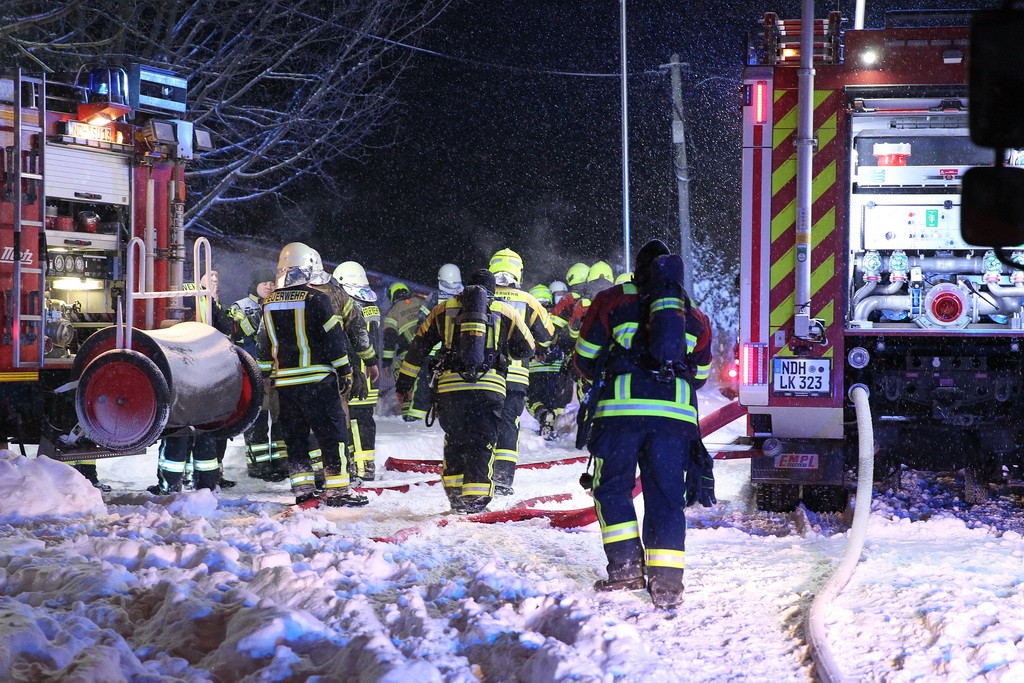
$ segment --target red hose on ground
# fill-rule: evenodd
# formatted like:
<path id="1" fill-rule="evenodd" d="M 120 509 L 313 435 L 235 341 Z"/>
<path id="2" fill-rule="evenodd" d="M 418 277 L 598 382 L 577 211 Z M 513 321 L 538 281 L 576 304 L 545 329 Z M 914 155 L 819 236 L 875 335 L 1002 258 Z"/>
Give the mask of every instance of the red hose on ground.
<path id="1" fill-rule="evenodd" d="M 597 521 L 594 506 L 572 510 L 552 510 L 532 509 L 528 504 L 547 502 L 556 502 L 570 498 L 570 494 L 554 494 L 524 501 L 508 509 L 471 515 L 461 518 L 471 522 L 490 524 L 522 521 L 530 519 L 547 518 L 553 528 L 578 528 L 592 524 Z M 746 408 L 739 405 L 737 401 L 733 401 L 701 419 L 700 424 L 702 437 L 706 437 L 737 419 L 746 413 Z M 372 539 L 377 541 L 389 543 L 399 543 L 423 531 L 421 526 L 401 530 L 391 537 Z M 545 464 L 549 467 L 555 464 L 568 464 L 586 459 L 579 457 L 537 464 Z M 632 494 L 634 498 L 641 492 L 640 479 L 638 477 Z M 437 521 L 437 526 L 446 526 L 452 518 L 444 518 Z M 386 465 L 389 469 L 393 459 L 389 458 Z"/>

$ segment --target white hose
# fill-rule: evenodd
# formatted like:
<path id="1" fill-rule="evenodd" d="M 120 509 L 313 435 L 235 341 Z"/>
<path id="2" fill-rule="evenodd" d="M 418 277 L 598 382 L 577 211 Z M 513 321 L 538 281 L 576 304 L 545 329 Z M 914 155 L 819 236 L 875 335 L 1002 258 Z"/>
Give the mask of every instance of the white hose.
<path id="1" fill-rule="evenodd" d="M 847 584 L 860 558 L 866 534 L 871 506 L 874 449 L 870 410 L 867 390 L 859 384 L 849 391 L 856 410 L 859 446 L 859 464 L 854 516 L 845 553 L 839 565 L 812 602 L 807 621 L 808 640 L 812 657 L 815 661 L 818 680 L 827 683 L 836 683 L 847 680 L 843 675 L 829 646 L 824 621 L 831 602 Z"/>

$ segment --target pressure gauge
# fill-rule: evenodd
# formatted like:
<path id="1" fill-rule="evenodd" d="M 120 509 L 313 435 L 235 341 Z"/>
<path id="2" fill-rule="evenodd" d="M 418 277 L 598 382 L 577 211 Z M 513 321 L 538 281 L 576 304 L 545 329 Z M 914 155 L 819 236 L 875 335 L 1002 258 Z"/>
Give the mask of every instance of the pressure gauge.
<path id="1" fill-rule="evenodd" d="M 75 256 L 75 271 L 80 273 L 84 272 L 84 258 L 81 256 Z"/>
<path id="2" fill-rule="evenodd" d="M 55 271 L 60 272 L 64 270 L 64 255 L 56 255 L 53 261 L 53 266 Z"/>

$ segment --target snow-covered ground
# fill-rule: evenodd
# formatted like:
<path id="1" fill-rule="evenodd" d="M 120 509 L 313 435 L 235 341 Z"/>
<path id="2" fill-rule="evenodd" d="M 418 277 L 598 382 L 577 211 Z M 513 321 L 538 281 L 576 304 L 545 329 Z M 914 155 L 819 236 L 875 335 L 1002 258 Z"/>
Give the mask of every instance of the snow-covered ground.
<path id="1" fill-rule="evenodd" d="M 685 605 L 674 614 L 654 611 L 645 593 L 595 594 L 590 585 L 605 572 L 597 525 L 576 529 L 555 529 L 544 519 L 490 525 L 447 514 L 445 497 L 431 475 L 383 471 L 384 482 L 418 482 L 406 492 L 384 491 L 365 508 L 288 513 L 288 488 L 246 478 L 240 439 L 229 445 L 226 474 L 240 485 L 217 495 L 198 491 L 160 499 L 144 492 L 155 480 L 156 454 L 100 461 L 100 477 L 115 490 L 102 496 L 65 464 L 6 453 L 0 461 L 0 680 L 125 681 L 723 681 L 806 681 L 814 674 L 804 637 L 805 612 L 844 549 L 847 517 L 798 512 L 788 515 L 754 512 L 745 459 L 716 463 L 719 505 L 689 512 Z M 1009 493 L 973 513 L 957 500 L 952 482 L 906 472 L 902 491 L 878 492 L 873 508 L 863 562 L 828 617 L 828 636 L 850 680 L 1024 681 L 1024 549 L 1016 498 Z M 590 500 L 576 483 L 584 465 L 519 470 L 515 496 L 495 499 L 491 509 L 504 509 L 537 496 L 572 494 L 541 507 L 565 509 L 588 507 Z M 442 431 L 387 417 L 379 421 L 378 468 L 391 458 L 440 458 Z M 548 444 L 532 434 L 532 420 L 523 419 L 523 463 L 578 456 L 567 440 Z M 726 444 L 740 430 L 737 423 L 707 441 Z M 722 403 L 713 391 L 704 391 L 703 415 Z"/>

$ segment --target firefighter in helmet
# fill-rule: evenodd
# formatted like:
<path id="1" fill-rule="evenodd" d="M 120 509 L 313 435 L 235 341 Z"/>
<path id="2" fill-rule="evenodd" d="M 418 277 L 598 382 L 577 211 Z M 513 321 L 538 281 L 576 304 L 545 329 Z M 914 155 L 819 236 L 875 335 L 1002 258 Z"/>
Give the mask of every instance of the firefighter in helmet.
<path id="1" fill-rule="evenodd" d="M 538 423 L 540 435 L 549 440 L 555 438 L 555 419 L 563 412 L 566 405 L 571 401 L 573 384 L 571 380 L 565 381 L 567 374 L 562 372 L 564 357 L 557 346 L 553 344 L 544 349 L 539 349 L 529 365 L 529 386 L 527 398 L 527 407 Z M 548 285 L 539 284 L 530 289 L 530 294 L 549 311 L 553 306 L 553 297 Z"/>
<path id="2" fill-rule="evenodd" d="M 526 404 L 526 398 L 530 381 L 530 371 L 527 364 L 519 360 L 512 360 L 508 370 L 506 393 L 495 448 L 494 480 L 496 494 L 501 495 L 513 494 L 513 484 L 519 449 L 519 421 Z M 547 311 L 541 303 L 529 293 L 519 288 L 523 275 L 523 261 L 519 254 L 509 248 L 498 250 L 491 258 L 488 270 L 494 274 L 497 285 L 494 297 L 509 304 L 521 315 L 535 342 L 536 352 L 544 354 L 554 339 L 554 329 Z"/>
<path id="3" fill-rule="evenodd" d="M 366 365 L 367 374 L 371 382 L 376 382 L 379 374 L 376 351 L 371 344 L 361 309 L 358 305 L 331 273 L 324 270 L 322 260 L 318 251 L 311 249 L 314 263 L 310 286 L 328 296 L 335 316 L 340 322 L 348 339 L 350 356 L 353 363 L 358 359 Z M 310 452 L 318 487 L 323 483 L 323 466 L 320 448 L 315 444 L 315 439 L 311 439 Z M 351 471 L 353 464 L 353 449 L 350 431 L 346 429 L 343 447 Z M 342 404 L 347 424 L 350 396 L 355 384 L 351 384 L 342 394 Z M 360 393 L 365 389 L 360 388 Z"/>
<path id="4" fill-rule="evenodd" d="M 533 338 L 520 316 L 511 306 L 494 298 L 495 282 L 493 274 L 485 269 L 474 273 L 464 291 L 437 305 L 419 328 L 400 369 L 396 389 L 401 401 L 410 391 L 421 366 L 435 346 L 440 345 L 437 389 L 438 417 L 445 434 L 442 482 L 451 507 L 454 511 L 471 513 L 484 511 L 493 496 L 492 472 L 494 461 L 494 448 L 506 387 L 506 370 L 511 359 L 527 359 L 533 354 Z"/>
<path id="5" fill-rule="evenodd" d="M 252 427 L 243 434 L 247 455 L 247 471 L 250 477 L 273 482 L 282 481 L 288 477 L 286 448 L 273 426 L 273 418 L 277 412 L 277 394 L 269 389 L 267 407 L 262 409 Z M 259 268 L 251 270 L 249 287 L 246 296 L 234 302 L 227 312 L 233 324 L 232 339 L 255 358 L 259 325 L 262 319 L 262 303 L 275 289 L 276 275 L 273 269 Z"/>
<path id="6" fill-rule="evenodd" d="M 699 440 L 696 392 L 708 379 L 711 362 L 711 329 L 707 317 L 691 304 L 682 288 L 682 260 L 669 254 L 663 242 L 653 240 L 641 248 L 636 258 L 635 282 L 615 285 L 598 293 L 584 318 L 573 360 L 581 376 L 594 383 L 595 399 L 587 403 L 593 426 L 587 446 L 595 460 L 593 491 L 607 562 L 608 578 L 594 584 L 597 590 L 648 589 L 656 606 L 670 609 L 680 604 L 683 589 L 685 522 L 684 509 L 690 495 L 689 484 L 702 478 L 692 476 Z M 631 496 L 638 465 L 643 486 L 645 520 L 641 530 Z M 695 500 L 714 502 L 705 492 Z M 663 316 L 656 327 L 653 316 Z"/>
<path id="7" fill-rule="evenodd" d="M 318 253 L 303 243 L 290 243 L 283 248 L 278 259 L 277 290 L 264 300 L 262 325 L 259 331 L 257 354 L 261 369 L 269 375 L 278 392 L 280 408 L 279 423 L 287 449 L 290 483 L 298 505 L 305 507 L 366 505 L 367 498 L 351 491 L 345 453 L 341 449 L 347 430 L 341 395 L 350 387 L 352 370 L 348 352 L 348 340 L 329 296 L 311 287 L 314 274 L 323 268 Z M 325 479 L 323 492 L 318 496 L 307 440 L 312 430 L 322 451 Z"/>
<path id="8" fill-rule="evenodd" d="M 360 357 L 353 370 L 353 387 L 349 401 L 349 419 L 353 450 L 350 472 L 360 479 L 372 481 L 375 477 L 375 454 L 376 426 L 373 413 L 379 399 L 379 377 L 371 380 L 368 363 Z M 373 365 L 377 361 L 380 342 L 380 308 L 376 305 L 377 295 L 371 287 L 364 269 L 358 262 L 346 261 L 335 268 L 333 275 L 360 308 L 366 326 L 370 344 L 373 349 Z"/>
<path id="9" fill-rule="evenodd" d="M 564 282 L 560 280 L 553 280 L 548 286 L 552 298 L 552 302 L 551 306 L 552 308 L 559 303 L 562 298 L 569 293 L 568 288 Z"/>
<path id="10" fill-rule="evenodd" d="M 408 421 L 413 421 L 427 417 L 433 398 L 431 391 L 431 367 L 436 359 L 441 346 L 437 346 L 431 354 L 427 362 L 423 363 L 412 390 L 407 396 L 408 400 L 403 406 L 403 418 Z M 438 269 L 438 288 L 421 307 L 421 322 L 427 318 L 431 310 L 439 304 L 460 293 L 463 288 L 461 271 L 457 265 L 450 263 L 445 263 Z"/>
<path id="11" fill-rule="evenodd" d="M 384 319 L 383 328 L 383 343 L 382 362 L 385 368 L 394 367 L 397 372 L 420 323 L 420 309 L 423 304 L 422 299 L 413 295 L 407 285 L 396 281 L 389 288 L 388 292 L 391 305 Z"/>

